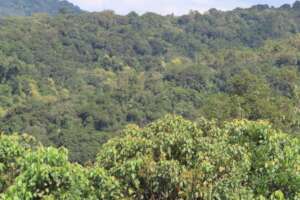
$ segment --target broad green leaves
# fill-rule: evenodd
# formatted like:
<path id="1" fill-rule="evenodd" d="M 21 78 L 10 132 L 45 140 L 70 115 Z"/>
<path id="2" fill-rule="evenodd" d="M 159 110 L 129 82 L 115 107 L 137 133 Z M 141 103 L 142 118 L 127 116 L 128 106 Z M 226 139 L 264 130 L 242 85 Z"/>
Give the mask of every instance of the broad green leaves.
<path id="1" fill-rule="evenodd" d="M 22 137 L 1 135 L 0 140 L 0 168 L 1 198 L 9 200 L 22 199 L 26 200 L 43 199 L 79 200 L 84 199 L 92 200 L 143 199 L 167 199 L 171 200 L 180 199 L 202 199 L 207 200 L 218 199 L 223 200 L 243 199 L 248 200 L 252 199 L 291 200 L 299 199 L 300 191 L 300 141 L 272 128 L 270 124 L 264 121 L 255 122 L 244 120 L 237 120 L 227 123 L 223 126 L 217 126 L 215 122 L 202 119 L 196 124 L 177 116 L 167 115 L 167 116 L 143 128 L 131 125 L 124 130 L 122 136 L 111 140 L 103 146 L 98 155 L 96 163 L 85 167 L 68 161 L 68 152 L 64 149 L 46 148 L 39 145 L 27 136 Z"/>
<path id="2" fill-rule="evenodd" d="M 192 199 L 234 199 L 275 198 L 294 199 L 299 193 L 299 174 L 299 140 L 291 138 L 285 134 L 273 130 L 267 122 L 251 122 L 243 120 L 227 123 L 224 128 L 219 128 L 213 123 L 202 120 L 199 126 L 182 118 L 170 115 L 142 129 L 132 127 L 124 131 L 125 136 L 119 139 L 115 139 L 104 146 L 98 157 L 97 163 L 122 182 L 124 193 L 135 199 Z"/>

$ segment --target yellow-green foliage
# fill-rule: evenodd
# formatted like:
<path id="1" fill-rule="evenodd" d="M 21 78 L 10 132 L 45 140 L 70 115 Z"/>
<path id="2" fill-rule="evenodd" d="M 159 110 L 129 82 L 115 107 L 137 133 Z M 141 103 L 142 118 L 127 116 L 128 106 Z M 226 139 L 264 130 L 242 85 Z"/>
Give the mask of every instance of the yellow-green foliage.
<path id="1" fill-rule="evenodd" d="M 216 126 L 213 122 L 203 121 L 197 125 L 180 117 L 174 116 L 166 116 L 166 117 L 142 129 L 133 126 L 124 131 L 124 137 L 115 139 L 105 144 L 98 157 L 97 161 L 98 165 L 106 169 L 121 182 L 123 193 L 134 199 L 263 199 L 295 199 L 299 197 L 300 187 L 300 173 L 299 169 L 300 159 L 300 144 L 298 139 L 294 139 L 280 132 L 273 130 L 268 122 L 255 122 L 240 120 L 228 123 L 222 128 Z"/>
<path id="2" fill-rule="evenodd" d="M 201 119 L 198 124 L 185 120 L 181 117 L 169 115 L 164 118 L 143 128 L 133 125 L 128 126 L 124 131 L 122 137 L 113 139 L 103 146 L 98 156 L 96 164 L 85 167 L 68 161 L 68 153 L 66 149 L 45 148 L 39 145 L 31 138 L 27 136 L 8 135 L 0 135 L 0 197 L 5 200 L 64 199 L 114 200 L 121 199 L 164 199 L 168 200 L 185 199 L 201 199 L 205 200 L 218 199 L 226 200 L 241 199 L 250 200 L 254 199 L 291 200 L 300 199 L 300 141 L 272 128 L 268 122 L 262 121 L 255 122 L 244 120 L 237 120 L 218 127 L 215 123 Z"/>
<path id="3" fill-rule="evenodd" d="M 40 98 L 40 94 L 38 90 L 38 87 L 35 81 L 31 81 L 29 82 L 30 92 L 31 96 L 35 98 Z"/>
<path id="4" fill-rule="evenodd" d="M 0 118 L 4 116 L 6 114 L 6 110 L 0 106 Z"/>
<path id="5" fill-rule="evenodd" d="M 182 60 L 179 58 L 175 58 L 171 60 L 171 64 L 176 65 L 181 65 L 182 64 Z"/>
<path id="6" fill-rule="evenodd" d="M 46 95 L 44 96 L 40 94 L 39 89 L 37 84 L 34 80 L 30 80 L 28 84 L 29 84 L 30 92 L 31 96 L 35 99 L 44 103 L 53 103 L 57 101 L 57 97 L 52 95 Z M 56 91 L 53 80 L 49 79 L 48 81 L 50 88 L 56 92 Z"/>
<path id="7" fill-rule="evenodd" d="M 108 175 L 105 170 L 98 167 L 90 168 L 84 168 L 79 165 L 68 162 L 68 154 L 66 149 L 47 148 L 33 144 L 28 140 L 27 136 L 23 137 L 19 137 L 15 135 L 11 136 L 0 135 L 0 199 L 11 200 L 20 199 L 24 200 L 45 199 L 77 200 L 86 199 L 94 200 L 99 199 L 120 199 L 121 195 L 119 188 L 118 181 Z"/>

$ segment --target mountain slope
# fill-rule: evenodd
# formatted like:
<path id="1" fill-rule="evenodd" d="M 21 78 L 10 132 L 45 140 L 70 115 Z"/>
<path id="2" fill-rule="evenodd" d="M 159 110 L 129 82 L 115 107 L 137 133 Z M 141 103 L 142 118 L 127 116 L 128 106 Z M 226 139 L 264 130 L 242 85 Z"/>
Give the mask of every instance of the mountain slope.
<path id="1" fill-rule="evenodd" d="M 94 158 L 101 144 L 127 124 L 136 123 L 142 126 L 169 113 L 175 113 L 196 121 L 204 117 L 220 122 L 240 118 L 255 120 L 263 119 L 271 121 L 275 127 L 292 134 L 299 133 L 300 127 L 300 11 L 299 1 L 292 6 L 286 6 L 277 9 L 259 5 L 249 9 L 238 9 L 227 12 L 212 10 L 204 14 L 193 12 L 184 16 L 162 16 L 150 13 L 140 16 L 134 13 L 124 16 L 117 15 L 112 12 L 92 13 L 84 13 L 77 15 L 60 15 L 52 17 L 41 15 L 2 19 L 0 29 L 0 129 L 7 133 L 19 132 L 32 134 L 46 145 L 64 146 L 69 149 L 72 160 L 83 162 Z"/>
<path id="2" fill-rule="evenodd" d="M 34 13 L 47 13 L 51 15 L 54 15 L 60 12 L 67 12 L 78 13 L 81 11 L 80 8 L 66 1 L 58 0 L 0 0 L 0 16 L 29 16 L 33 14 Z"/>

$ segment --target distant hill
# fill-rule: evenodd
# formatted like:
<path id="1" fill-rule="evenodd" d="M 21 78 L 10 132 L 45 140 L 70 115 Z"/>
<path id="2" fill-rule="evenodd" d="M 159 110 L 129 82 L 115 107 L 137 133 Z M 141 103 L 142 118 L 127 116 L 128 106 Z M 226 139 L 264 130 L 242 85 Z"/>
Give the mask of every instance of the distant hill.
<path id="1" fill-rule="evenodd" d="M 51 15 L 54 15 L 60 12 L 68 12 L 77 13 L 81 12 L 80 8 L 67 1 L 63 0 L 0 0 L 0 16 L 29 16 L 33 14 L 34 13 L 47 13 Z"/>

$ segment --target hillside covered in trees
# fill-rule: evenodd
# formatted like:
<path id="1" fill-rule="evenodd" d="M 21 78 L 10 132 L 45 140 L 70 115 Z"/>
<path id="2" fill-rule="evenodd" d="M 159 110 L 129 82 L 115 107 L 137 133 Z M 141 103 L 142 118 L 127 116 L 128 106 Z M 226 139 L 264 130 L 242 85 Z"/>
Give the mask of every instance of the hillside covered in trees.
<path id="1" fill-rule="evenodd" d="M 13 200 L 17 199 L 28 200 L 42 199 L 47 200 L 142 200 L 210 200 L 214 199 L 227 200 L 298 200 L 300 196 L 300 140 L 275 130 L 266 121 L 252 122 L 245 120 L 237 120 L 225 123 L 222 127 L 217 126 L 215 122 L 202 119 L 196 124 L 179 117 L 168 115 L 162 119 L 150 124 L 144 128 L 130 125 L 122 132 L 122 136 L 112 140 L 105 144 L 99 153 L 96 162 L 85 167 L 68 161 L 67 149 L 43 148 L 33 139 L 27 135 L 22 136 L 12 135 L 0 135 L 0 199 Z"/>
<path id="2" fill-rule="evenodd" d="M 63 0 L 0 0 L 0 16 L 30 16 L 35 13 L 46 13 L 50 15 L 54 15 L 63 12 L 79 13 L 81 11 L 79 7 L 75 6 L 67 1 Z"/>
<path id="3" fill-rule="evenodd" d="M 62 12 L 54 16 L 39 14 L 28 17 L 9 17 L 0 19 L 0 129 L 6 133 L 28 133 L 47 146 L 66 147 L 70 152 L 70 160 L 82 163 L 93 160 L 104 142 L 115 136 L 128 124 L 137 124 L 141 127 L 170 113 L 174 113 L 196 122 L 204 117 L 210 120 L 214 119 L 219 126 L 225 121 L 239 119 L 258 120 L 262 119 L 270 121 L 275 129 L 280 129 L 293 136 L 299 136 L 300 120 L 299 99 L 300 91 L 300 1 L 277 8 L 260 5 L 247 9 L 237 9 L 226 12 L 213 9 L 203 14 L 194 11 L 184 16 L 162 16 L 152 13 L 141 15 L 132 12 L 125 16 L 117 15 L 110 11 L 95 13 L 85 13 L 75 14 Z"/>

